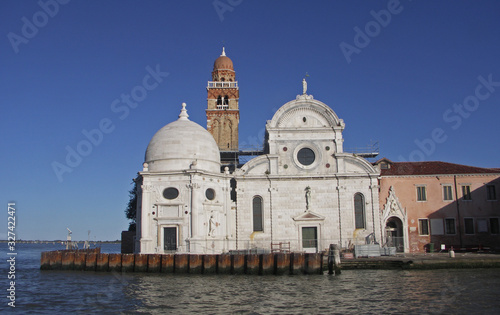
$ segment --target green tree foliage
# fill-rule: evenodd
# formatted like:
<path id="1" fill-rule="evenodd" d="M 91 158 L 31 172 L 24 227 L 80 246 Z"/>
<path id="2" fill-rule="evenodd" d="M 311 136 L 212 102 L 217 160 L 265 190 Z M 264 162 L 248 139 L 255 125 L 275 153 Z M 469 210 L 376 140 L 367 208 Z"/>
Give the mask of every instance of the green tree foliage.
<path id="1" fill-rule="evenodd" d="M 133 187 L 129 192 L 129 196 L 130 200 L 129 201 L 126 209 L 125 212 L 127 219 L 132 220 L 129 224 L 129 231 L 135 231 L 136 229 L 136 223 L 137 201 L 137 185 L 139 178 L 137 178 L 133 180 Z"/>

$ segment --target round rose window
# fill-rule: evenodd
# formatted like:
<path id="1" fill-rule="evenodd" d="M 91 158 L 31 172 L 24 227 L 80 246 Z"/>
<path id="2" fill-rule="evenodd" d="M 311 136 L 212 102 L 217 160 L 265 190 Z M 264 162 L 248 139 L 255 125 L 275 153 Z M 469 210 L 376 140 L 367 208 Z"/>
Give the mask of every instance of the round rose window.
<path id="1" fill-rule="evenodd" d="M 307 166 L 312 164 L 315 160 L 315 154 L 313 150 L 309 148 L 303 148 L 299 150 L 297 154 L 297 159 L 302 165 Z"/>

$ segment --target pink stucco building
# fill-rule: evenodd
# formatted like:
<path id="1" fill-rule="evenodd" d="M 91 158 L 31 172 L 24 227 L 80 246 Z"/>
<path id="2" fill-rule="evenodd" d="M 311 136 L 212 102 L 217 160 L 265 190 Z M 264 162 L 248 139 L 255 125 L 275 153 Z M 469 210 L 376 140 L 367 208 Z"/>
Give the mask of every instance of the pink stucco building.
<path id="1" fill-rule="evenodd" d="M 500 213 L 500 201 L 498 197 L 498 191 L 500 187 L 500 169 L 493 169 L 474 167 L 443 162 L 393 162 L 385 158 L 374 163 L 381 169 L 380 182 L 380 207 L 383 232 L 383 242 L 397 247 L 398 251 L 411 252 L 421 252 L 428 251 L 433 248 L 438 251 L 444 246 L 447 250 L 452 246 L 456 249 L 493 248 L 500 249 L 500 231 L 499 227 Z"/>

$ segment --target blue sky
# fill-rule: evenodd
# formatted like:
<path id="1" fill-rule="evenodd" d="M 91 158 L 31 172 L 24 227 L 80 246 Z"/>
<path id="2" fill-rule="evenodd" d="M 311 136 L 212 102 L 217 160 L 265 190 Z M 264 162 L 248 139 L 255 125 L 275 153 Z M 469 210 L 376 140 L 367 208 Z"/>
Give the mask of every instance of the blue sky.
<path id="1" fill-rule="evenodd" d="M 1 171 L 0 192 L 6 222 L 8 201 L 15 201 L 17 209 L 16 234 L 21 239 L 65 239 L 67 226 L 73 231 L 73 239 L 84 240 L 91 229 L 91 239 L 114 240 L 129 226 L 124 214 L 132 179 L 141 169 L 147 145 L 157 130 L 177 118 L 182 102 L 186 102 L 190 119 L 206 127 L 206 88 L 214 61 L 220 55 L 223 42 L 228 56 L 233 60 L 240 87 L 240 144 L 260 145 L 265 124 L 278 108 L 302 92 L 301 79 L 308 73 L 308 93 L 330 106 L 346 123 L 344 148 L 361 147 L 373 141 L 380 142 L 380 155 L 395 161 L 410 160 L 437 160 L 483 167 L 499 167 L 500 101 L 500 1 L 289 1 L 226 0 L 190 1 L 4 0 L 0 2 L 0 45 Z M 85 156 L 66 158 L 71 150 L 80 150 Z M 0 225 L 0 238 L 7 238 L 7 223 Z M 124 100 L 128 95 L 135 95 L 135 100 Z M 59 177 L 53 166 L 59 165 Z M 85 134 L 94 138 L 92 144 Z"/>

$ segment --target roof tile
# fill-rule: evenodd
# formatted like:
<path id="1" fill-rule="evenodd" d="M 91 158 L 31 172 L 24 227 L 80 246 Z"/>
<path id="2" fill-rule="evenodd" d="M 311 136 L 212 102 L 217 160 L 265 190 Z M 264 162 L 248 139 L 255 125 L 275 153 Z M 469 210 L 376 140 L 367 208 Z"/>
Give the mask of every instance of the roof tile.
<path id="1" fill-rule="evenodd" d="M 433 175 L 456 174 L 485 174 L 500 173 L 500 168 L 484 168 L 469 166 L 438 161 L 431 161 L 427 162 L 392 162 L 389 169 L 381 169 L 381 176 L 410 175 Z"/>

